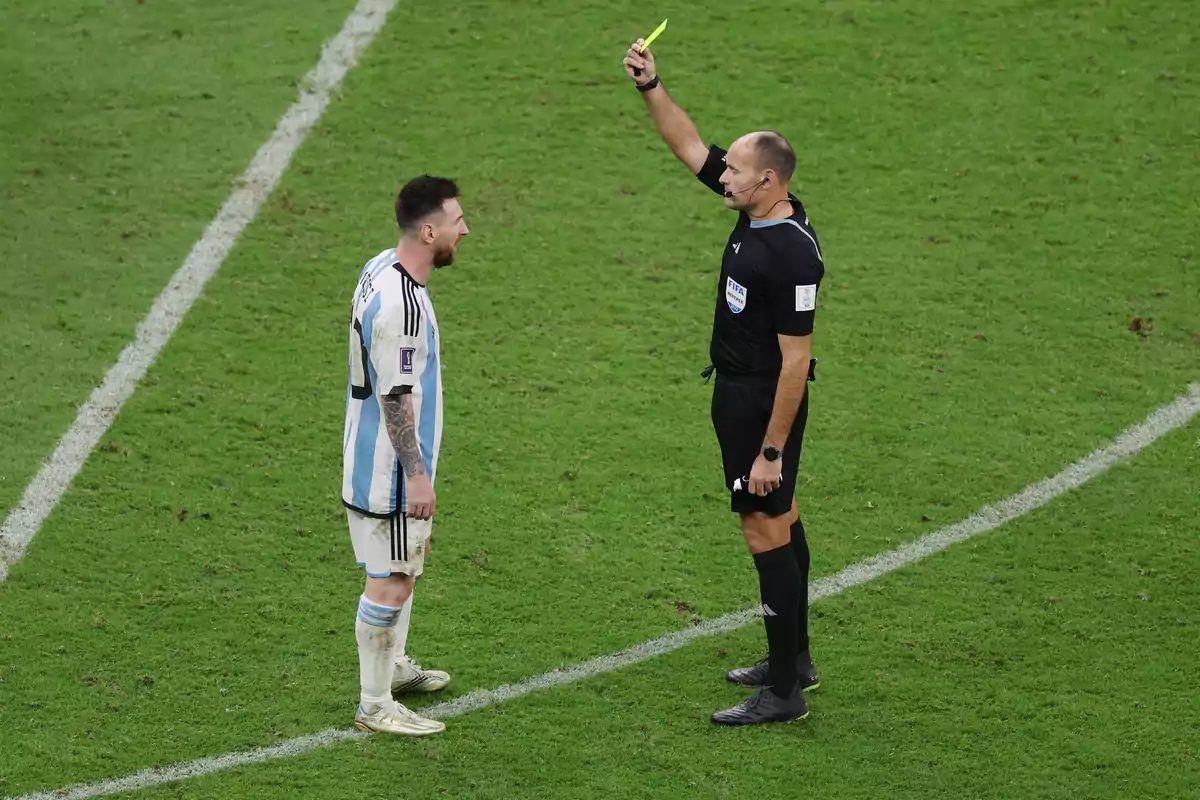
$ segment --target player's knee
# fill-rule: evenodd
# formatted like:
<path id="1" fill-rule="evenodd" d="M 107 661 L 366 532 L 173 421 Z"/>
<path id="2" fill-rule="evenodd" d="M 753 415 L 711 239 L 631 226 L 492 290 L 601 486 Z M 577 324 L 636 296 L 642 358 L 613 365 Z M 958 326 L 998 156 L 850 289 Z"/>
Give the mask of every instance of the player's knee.
<path id="1" fill-rule="evenodd" d="M 411 595 L 413 587 L 413 578 L 407 575 L 399 574 L 393 574 L 386 578 L 378 578 L 368 577 L 366 581 L 366 588 L 364 593 L 368 600 L 387 606 L 396 607 L 402 606 Z"/>
<path id="2" fill-rule="evenodd" d="M 750 552 L 755 554 L 769 551 L 790 543 L 790 513 L 773 517 L 759 512 L 742 516 L 742 528 L 744 537 Z"/>

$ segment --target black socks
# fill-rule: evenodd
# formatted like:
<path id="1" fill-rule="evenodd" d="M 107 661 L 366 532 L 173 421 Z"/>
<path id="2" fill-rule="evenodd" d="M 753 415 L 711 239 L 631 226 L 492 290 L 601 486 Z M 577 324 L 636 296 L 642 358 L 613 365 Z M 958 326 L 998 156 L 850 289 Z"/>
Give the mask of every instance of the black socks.
<path id="1" fill-rule="evenodd" d="M 797 620 L 797 629 L 798 637 L 797 644 L 798 652 L 803 653 L 809 650 L 808 619 L 808 589 L 810 566 L 810 553 L 802 521 L 798 518 L 790 527 L 791 537 L 791 544 L 799 569 L 800 592 L 799 609 Z"/>
<path id="2" fill-rule="evenodd" d="M 797 654 L 801 649 L 798 639 L 801 623 L 801 602 L 807 594 L 794 546 L 790 543 L 778 548 L 753 555 L 759 576 L 764 618 L 768 642 L 770 673 L 769 678 L 772 690 L 778 696 L 789 697 L 794 693 L 798 679 Z M 805 567 L 808 552 L 805 547 Z"/>

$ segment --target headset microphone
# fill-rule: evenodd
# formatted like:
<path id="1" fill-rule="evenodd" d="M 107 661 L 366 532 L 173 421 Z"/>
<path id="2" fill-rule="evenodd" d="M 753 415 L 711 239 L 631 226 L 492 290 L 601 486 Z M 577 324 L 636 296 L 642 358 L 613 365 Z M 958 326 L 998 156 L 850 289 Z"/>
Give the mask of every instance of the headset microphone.
<path id="1" fill-rule="evenodd" d="M 769 178 L 765 178 L 752 186 L 737 192 L 724 191 L 724 197 L 731 198 L 739 194 L 754 190 L 758 188 L 767 182 L 768 182 Z"/>

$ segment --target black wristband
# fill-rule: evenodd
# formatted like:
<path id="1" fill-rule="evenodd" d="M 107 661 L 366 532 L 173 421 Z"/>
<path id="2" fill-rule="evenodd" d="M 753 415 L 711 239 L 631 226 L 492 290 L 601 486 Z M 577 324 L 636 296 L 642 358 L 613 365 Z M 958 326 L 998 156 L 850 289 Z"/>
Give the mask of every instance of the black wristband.
<path id="1" fill-rule="evenodd" d="M 660 77 L 656 74 L 654 78 L 644 84 L 634 84 L 639 92 L 646 92 L 651 90 L 660 84 Z"/>

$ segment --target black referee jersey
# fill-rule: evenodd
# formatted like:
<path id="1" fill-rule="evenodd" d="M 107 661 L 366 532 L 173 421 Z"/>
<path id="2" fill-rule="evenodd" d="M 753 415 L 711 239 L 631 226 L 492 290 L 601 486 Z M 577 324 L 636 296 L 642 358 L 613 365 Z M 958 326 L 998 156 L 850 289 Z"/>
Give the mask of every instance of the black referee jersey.
<path id="1" fill-rule="evenodd" d="M 799 200 L 789 194 L 793 212 L 787 219 L 753 220 L 742 210 L 723 254 L 709 357 L 718 374 L 735 375 L 778 375 L 783 365 L 777 335 L 805 336 L 813 333 L 816 296 L 825 270 L 818 239 Z M 725 150 L 712 144 L 706 162 L 696 177 L 713 191 L 724 196 L 724 187 L 718 182 L 725 169 Z"/>

